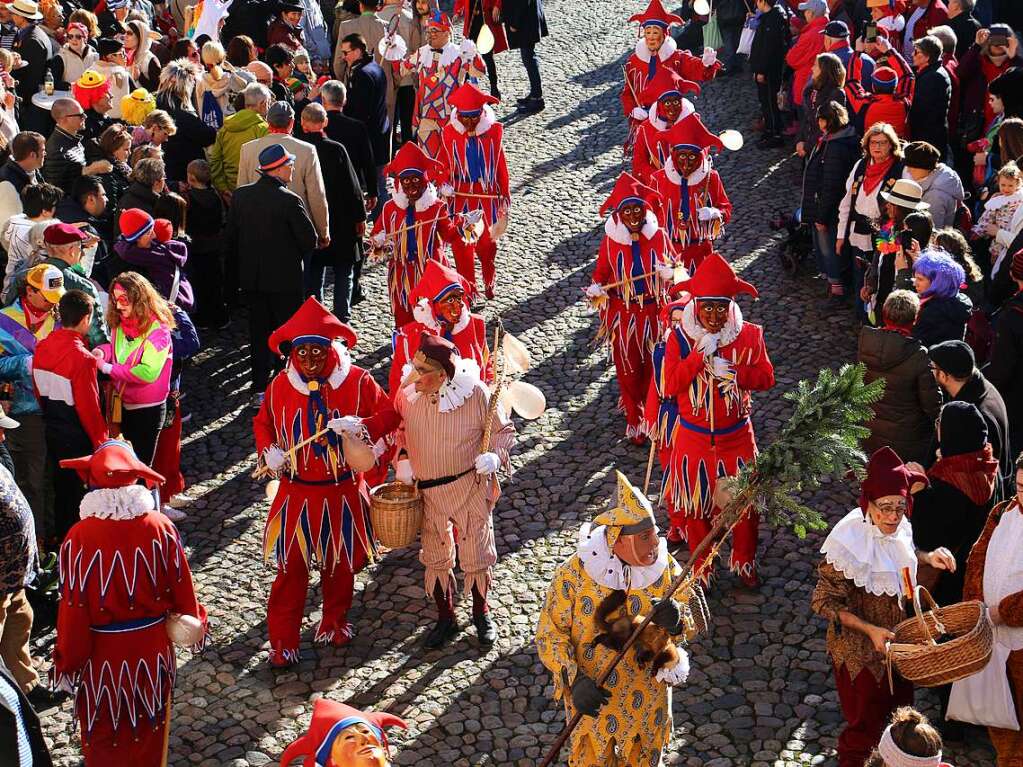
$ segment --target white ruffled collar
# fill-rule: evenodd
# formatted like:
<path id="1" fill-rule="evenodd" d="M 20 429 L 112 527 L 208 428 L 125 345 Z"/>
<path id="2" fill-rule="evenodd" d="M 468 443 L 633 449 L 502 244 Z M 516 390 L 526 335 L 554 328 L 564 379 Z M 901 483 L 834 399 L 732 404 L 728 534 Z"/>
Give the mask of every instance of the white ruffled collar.
<path id="1" fill-rule="evenodd" d="M 590 523 L 585 523 L 580 530 L 578 540 L 577 553 L 587 574 L 600 585 L 615 590 L 631 590 L 647 588 L 659 579 L 669 564 L 669 558 L 666 539 L 659 538 L 657 560 L 650 566 L 630 566 L 614 555 L 607 542 L 604 525 L 594 526 Z"/>
<path id="2" fill-rule="evenodd" d="M 472 394 L 476 388 L 486 388 L 480 377 L 480 369 L 478 363 L 470 358 L 461 358 L 456 364 L 456 372 L 453 378 L 446 380 L 438 392 L 438 410 L 442 413 L 448 413 L 460 407 Z M 422 394 L 415 390 L 414 384 L 409 384 L 403 391 L 406 399 L 410 404 L 416 402 Z M 411 363 L 407 363 L 403 368 L 402 375 L 404 379 L 412 369 Z"/>
<path id="3" fill-rule="evenodd" d="M 446 67 L 455 61 L 459 55 L 459 48 L 449 41 L 448 43 L 443 46 L 439 64 L 442 67 Z M 425 62 L 433 62 L 433 52 L 432 47 L 428 44 L 421 47 L 418 53 L 417 60 L 421 65 Z"/>
<path id="4" fill-rule="evenodd" d="M 142 485 L 132 485 L 124 487 L 95 489 L 85 495 L 80 504 L 80 518 L 84 520 L 91 517 L 100 519 L 124 521 L 140 517 L 156 509 L 155 499 L 152 491 Z"/>
<path id="5" fill-rule="evenodd" d="M 909 567 L 912 580 L 915 585 L 918 564 L 912 535 L 912 528 L 908 518 L 904 517 L 893 535 L 884 535 L 857 506 L 837 523 L 820 548 L 827 562 L 859 587 L 874 595 L 901 596 L 902 592 L 901 570 Z"/>
<path id="6" fill-rule="evenodd" d="M 712 164 L 710 157 L 705 154 L 703 162 L 699 168 L 687 177 L 687 183 L 691 186 L 698 184 L 708 175 Z M 677 186 L 681 186 L 682 178 L 680 172 L 674 167 L 673 158 L 669 155 L 664 165 L 665 174 L 671 182 Z"/>
<path id="7" fill-rule="evenodd" d="M 650 109 L 648 115 L 648 120 L 653 127 L 658 131 L 664 131 L 680 122 L 691 115 L 695 114 L 695 106 L 687 99 L 682 97 L 682 107 L 678 117 L 669 127 L 668 123 L 657 115 L 657 110 L 658 102 L 655 100 Z"/>
<path id="8" fill-rule="evenodd" d="M 1023 202 L 1023 188 L 1010 195 L 997 194 L 991 197 L 985 204 L 985 210 L 997 210 L 1009 204 Z"/>
<path id="9" fill-rule="evenodd" d="M 328 377 L 327 381 L 331 388 L 335 390 L 339 388 L 346 379 L 352 367 L 352 362 L 350 353 L 346 346 L 340 342 L 334 341 L 332 345 L 338 356 L 338 363 Z M 294 389 L 305 396 L 310 396 L 310 391 L 307 382 L 303 380 L 300 374 L 289 361 L 286 370 L 287 379 Z"/>
<path id="10" fill-rule="evenodd" d="M 717 334 L 718 340 L 718 349 L 725 347 L 734 342 L 740 333 L 744 322 L 741 309 L 733 299 L 729 307 L 728 319 L 721 331 Z M 709 332 L 699 323 L 695 310 L 696 300 L 688 302 L 683 309 L 682 322 L 682 328 L 685 334 L 696 343 Z"/>
<path id="11" fill-rule="evenodd" d="M 432 207 L 439 200 L 438 195 L 435 185 L 431 182 L 427 182 L 423 192 L 415 204 L 415 211 L 422 212 Z M 398 183 L 395 183 L 391 198 L 396 206 L 403 210 L 407 209 L 409 200 L 407 196 L 403 191 Z"/>
<path id="12" fill-rule="evenodd" d="M 425 297 L 420 299 L 413 308 L 413 316 L 416 321 L 425 326 L 439 333 L 441 329 L 432 309 L 431 302 Z M 469 325 L 471 318 L 470 312 L 463 302 L 460 316 L 451 331 L 453 336 L 461 332 Z"/>
<path id="13" fill-rule="evenodd" d="M 670 58 L 677 50 L 677 43 L 671 36 L 666 34 L 663 42 L 657 53 L 659 61 L 663 62 Z M 652 54 L 646 44 L 645 39 L 641 36 L 638 40 L 635 47 L 635 54 L 643 63 L 649 63 Z"/>
<path id="14" fill-rule="evenodd" d="M 631 245 L 631 234 L 625 224 L 621 222 L 616 213 L 612 213 L 605 221 L 605 234 L 616 243 L 623 245 Z M 645 213 L 645 220 L 640 232 L 642 238 L 649 239 L 655 235 L 659 227 L 658 221 L 655 214 L 649 208 Z"/>
<path id="15" fill-rule="evenodd" d="M 903 16 L 893 11 L 892 15 L 888 15 L 883 17 L 877 21 L 877 25 L 891 32 L 902 32 L 905 26 L 905 20 Z"/>
<path id="16" fill-rule="evenodd" d="M 489 103 L 482 106 L 482 114 L 473 135 L 478 136 L 484 135 L 497 121 L 496 115 Z M 457 111 L 453 110 L 449 120 L 454 130 L 462 135 L 466 133 L 465 127 L 457 117 Z"/>

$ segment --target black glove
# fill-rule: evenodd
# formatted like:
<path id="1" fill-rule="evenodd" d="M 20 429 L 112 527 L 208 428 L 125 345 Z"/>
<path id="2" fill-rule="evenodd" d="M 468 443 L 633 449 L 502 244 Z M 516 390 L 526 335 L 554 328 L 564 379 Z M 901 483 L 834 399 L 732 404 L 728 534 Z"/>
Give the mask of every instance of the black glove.
<path id="1" fill-rule="evenodd" d="M 609 701 L 611 694 L 609 690 L 597 686 L 594 680 L 579 672 L 571 690 L 572 701 L 575 708 L 585 716 L 596 716 L 600 708 Z"/>
<path id="2" fill-rule="evenodd" d="M 682 619 L 681 610 L 678 603 L 672 599 L 668 599 L 664 601 L 654 601 L 652 613 L 652 622 L 656 625 L 666 630 L 671 634 L 675 634 L 679 633 L 679 627 Z"/>

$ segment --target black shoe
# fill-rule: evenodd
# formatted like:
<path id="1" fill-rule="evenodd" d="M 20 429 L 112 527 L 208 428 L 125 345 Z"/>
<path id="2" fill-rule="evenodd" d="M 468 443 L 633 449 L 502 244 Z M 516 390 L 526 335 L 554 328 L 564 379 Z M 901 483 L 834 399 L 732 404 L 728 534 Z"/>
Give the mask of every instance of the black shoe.
<path id="1" fill-rule="evenodd" d="M 536 97 L 531 94 L 524 97 L 520 97 L 516 99 L 516 103 L 518 106 L 522 106 L 536 99 Z"/>
<path id="2" fill-rule="evenodd" d="M 479 644 L 483 646 L 492 646 L 497 639 L 497 633 L 492 621 L 491 621 L 489 613 L 482 613 L 473 616 L 473 620 L 477 633 Z"/>
<path id="3" fill-rule="evenodd" d="M 764 135 L 757 143 L 757 147 L 761 149 L 770 149 L 783 147 L 785 144 L 785 140 L 783 136 L 777 135 Z"/>
<path id="4" fill-rule="evenodd" d="M 494 98 L 501 100 L 501 92 L 495 87 L 490 88 L 490 95 Z"/>
<path id="5" fill-rule="evenodd" d="M 432 630 L 428 633 L 423 643 L 424 648 L 428 650 L 438 649 L 445 645 L 459 633 L 460 629 L 455 618 L 444 618 L 439 620 Z"/>
<path id="6" fill-rule="evenodd" d="M 26 696 L 29 702 L 37 713 L 41 713 L 50 709 L 60 706 L 62 702 L 70 697 L 68 693 L 61 691 L 52 691 L 46 687 L 43 683 L 39 683 Z"/>
<path id="7" fill-rule="evenodd" d="M 545 108 L 545 102 L 542 97 L 538 97 L 529 100 L 525 103 L 519 105 L 519 111 L 524 114 L 535 114 L 544 110 Z"/>

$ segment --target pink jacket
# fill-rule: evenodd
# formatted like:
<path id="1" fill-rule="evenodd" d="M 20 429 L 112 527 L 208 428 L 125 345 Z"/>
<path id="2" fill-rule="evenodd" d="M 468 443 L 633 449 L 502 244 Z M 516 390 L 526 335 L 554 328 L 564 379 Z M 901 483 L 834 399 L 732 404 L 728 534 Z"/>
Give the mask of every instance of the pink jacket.
<path id="1" fill-rule="evenodd" d="M 169 393 L 173 354 L 171 331 L 155 319 L 138 338 L 129 339 L 120 325 L 113 331 L 111 343 L 100 345 L 105 363 L 100 368 L 113 379 L 126 409 L 136 409 L 157 405 L 165 401 Z"/>

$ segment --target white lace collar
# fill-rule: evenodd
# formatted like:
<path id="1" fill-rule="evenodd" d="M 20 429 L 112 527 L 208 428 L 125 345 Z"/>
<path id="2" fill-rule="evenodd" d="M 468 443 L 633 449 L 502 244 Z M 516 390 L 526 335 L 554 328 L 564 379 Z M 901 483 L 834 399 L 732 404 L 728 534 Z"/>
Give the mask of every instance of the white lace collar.
<path id="1" fill-rule="evenodd" d="M 425 326 L 439 333 L 440 331 L 440 325 L 435 316 L 432 309 L 431 302 L 426 298 L 421 298 L 413 308 L 413 316 L 416 321 Z M 471 318 L 470 312 L 463 302 L 460 316 L 451 331 L 453 337 L 465 329 L 469 325 Z"/>
<path id="2" fill-rule="evenodd" d="M 478 363 L 470 358 L 461 358 L 456 364 L 456 372 L 454 377 L 445 381 L 438 393 L 438 410 L 442 413 L 448 413 L 460 407 L 472 394 L 475 389 L 480 388 L 486 389 L 485 385 L 480 379 L 480 369 Z M 403 392 L 409 404 L 416 402 L 422 395 L 416 390 L 413 383 L 404 388 Z M 403 380 L 412 369 L 411 363 L 406 363 L 402 370 Z"/>
<path id="3" fill-rule="evenodd" d="M 669 562 L 666 539 L 659 538 L 657 560 L 650 566 L 630 566 L 614 555 L 607 542 L 604 526 L 594 526 L 586 522 L 579 531 L 577 553 L 587 574 L 600 585 L 615 590 L 628 590 L 645 589 L 654 583 L 664 572 Z"/>
<path id="4" fill-rule="evenodd" d="M 663 42 L 657 53 L 659 61 L 664 62 L 677 52 L 677 43 L 670 35 L 666 34 Z M 651 57 L 651 53 L 645 42 L 645 38 L 640 36 L 635 47 L 635 54 L 643 63 L 649 63 Z"/>
<path id="5" fill-rule="evenodd" d="M 631 245 L 631 235 L 627 227 L 618 217 L 616 213 L 612 213 L 605 221 L 605 234 L 616 243 L 623 245 Z M 640 232 L 642 238 L 649 239 L 655 235 L 659 227 L 658 221 L 654 212 L 648 209 L 645 213 L 645 220 Z"/>
<path id="6" fill-rule="evenodd" d="M 484 135 L 497 121 L 496 115 L 490 104 L 484 104 L 482 110 L 482 114 L 473 135 L 478 136 Z M 453 110 L 449 120 L 454 130 L 462 135 L 466 133 L 465 127 L 457 117 L 457 111 Z"/>
<path id="7" fill-rule="evenodd" d="M 897 13 L 893 13 L 893 15 L 886 16 L 877 21 L 877 25 L 891 32 L 901 33 L 905 27 L 905 20 L 903 16 Z"/>
<path id="8" fill-rule="evenodd" d="M 653 127 L 658 131 L 663 131 L 677 124 L 687 117 L 695 114 L 695 106 L 687 99 L 682 97 L 682 107 L 678 118 L 669 126 L 667 122 L 658 116 L 657 112 L 658 102 L 655 100 L 649 111 L 648 120 Z"/>
<path id="9" fill-rule="evenodd" d="M 687 177 L 687 183 L 691 186 L 698 184 L 703 181 L 710 171 L 712 163 L 710 157 L 705 154 L 701 166 Z M 670 181 L 677 186 L 681 186 L 681 177 L 680 172 L 674 167 L 673 158 L 669 155 L 664 166 L 665 173 Z"/>
<path id="10" fill-rule="evenodd" d="M 894 535 L 884 535 L 857 506 L 837 523 L 820 548 L 827 562 L 859 587 L 874 595 L 902 596 L 901 569 L 909 568 L 913 583 L 916 583 L 917 562 L 910 521 L 904 516 Z"/>
<path id="11" fill-rule="evenodd" d="M 338 357 L 338 363 L 328 377 L 327 381 L 331 388 L 335 390 L 339 388 L 346 379 L 352 367 L 350 352 L 341 342 L 335 341 L 332 345 Z M 289 361 L 286 370 L 286 374 L 289 382 L 295 390 L 305 396 L 310 396 L 309 384 L 303 380 L 300 374 Z"/>
<path id="12" fill-rule="evenodd" d="M 422 194 L 415 204 L 415 211 L 422 212 L 429 209 L 437 202 L 438 198 L 437 190 L 433 182 L 427 182 L 426 186 Z M 398 183 L 395 183 L 391 198 L 394 202 L 396 206 L 402 210 L 406 210 L 409 202 L 407 195 L 405 194 Z"/>
<path id="13" fill-rule="evenodd" d="M 730 303 L 728 317 L 724 326 L 718 334 L 718 348 L 725 347 L 735 341 L 742 329 L 744 322 L 741 309 L 733 299 Z M 688 302 L 683 309 L 682 326 L 684 333 L 696 343 L 704 336 L 708 334 L 708 330 L 700 324 L 697 318 L 695 308 L 696 300 Z"/>
<path id="14" fill-rule="evenodd" d="M 997 210 L 1005 206 L 1010 204 L 1023 202 L 1023 190 L 1018 190 L 1010 195 L 997 194 L 991 197 L 985 204 L 985 210 Z"/>
<path id="15" fill-rule="evenodd" d="M 441 50 L 439 66 L 446 67 L 455 61 L 459 55 L 459 48 L 449 41 Z M 426 68 L 429 68 L 433 61 L 433 51 L 430 45 L 428 44 L 421 47 L 418 52 L 417 61 Z"/>
<path id="16" fill-rule="evenodd" d="M 131 485 L 126 487 L 94 489 L 84 496 L 80 504 L 80 518 L 84 520 L 91 517 L 102 519 L 124 521 L 140 517 L 156 509 L 154 494 L 143 485 Z"/>

